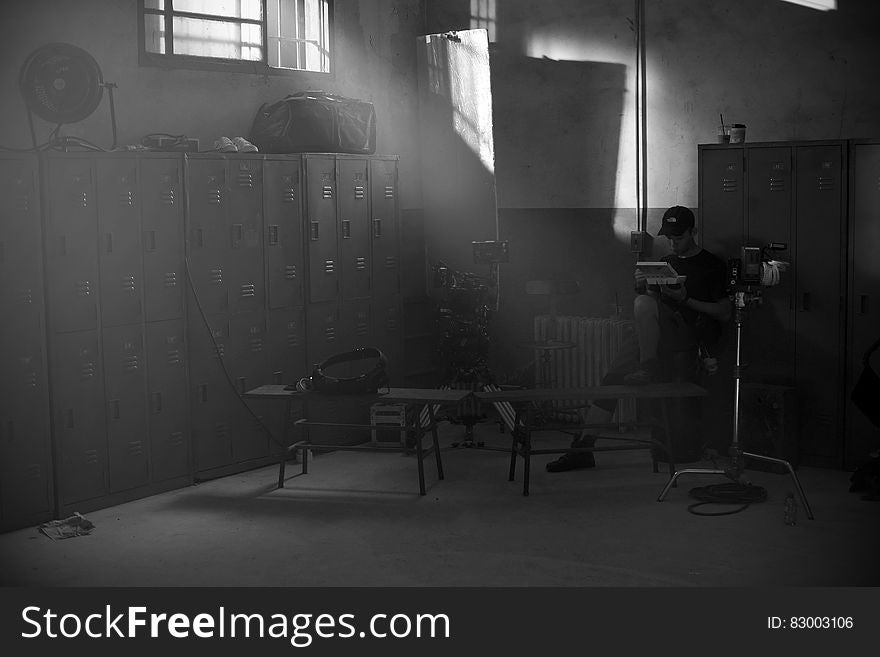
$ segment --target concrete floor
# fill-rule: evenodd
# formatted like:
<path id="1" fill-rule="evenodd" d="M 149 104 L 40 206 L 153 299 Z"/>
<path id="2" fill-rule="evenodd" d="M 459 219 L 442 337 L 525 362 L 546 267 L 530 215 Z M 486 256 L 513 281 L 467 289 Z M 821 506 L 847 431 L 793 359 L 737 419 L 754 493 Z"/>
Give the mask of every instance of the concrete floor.
<path id="1" fill-rule="evenodd" d="M 796 526 L 783 523 L 783 499 L 794 488 L 788 476 L 748 470 L 748 480 L 767 489 L 768 500 L 731 515 L 704 517 L 688 512 L 690 488 L 729 481 L 723 476 L 683 475 L 662 503 L 656 500 L 669 475 L 652 473 L 647 451 L 599 453 L 595 470 L 548 474 L 542 466 L 554 456 L 533 457 L 531 496 L 522 496 L 521 460 L 516 483 L 507 482 L 508 459 L 505 453 L 451 447 L 462 438 L 463 427 L 442 424 L 444 481 L 437 481 L 433 458 L 426 460 L 428 496 L 418 496 L 416 461 L 413 455 L 342 452 L 318 454 L 305 476 L 291 463 L 285 489 L 276 489 L 277 467 L 266 467 L 86 514 L 97 527 L 91 535 L 54 542 L 33 528 L 0 535 L 0 558 L 3 585 L 62 586 L 613 586 L 631 587 L 872 586 L 880 584 L 880 503 L 863 501 L 849 490 L 849 472 L 804 468 L 797 471 L 816 519 L 809 520 L 801 507 Z M 508 436 L 489 423 L 477 426 L 476 439 L 506 448 Z M 543 445 L 568 443 L 560 433 L 542 437 Z"/>

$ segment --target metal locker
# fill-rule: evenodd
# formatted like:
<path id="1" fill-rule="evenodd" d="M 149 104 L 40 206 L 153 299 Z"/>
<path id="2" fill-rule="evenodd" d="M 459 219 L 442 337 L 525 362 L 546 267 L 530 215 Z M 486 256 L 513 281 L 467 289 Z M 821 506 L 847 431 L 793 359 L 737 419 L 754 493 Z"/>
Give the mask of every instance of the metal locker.
<path id="1" fill-rule="evenodd" d="M 99 156 L 95 158 L 95 165 L 97 182 L 100 289 L 101 325 L 115 326 L 143 321 L 143 279 L 140 237 L 141 233 L 138 182 L 138 162 L 134 153 L 121 156 Z"/>
<path id="2" fill-rule="evenodd" d="M 380 349 L 386 356 L 388 363 L 388 371 L 391 384 L 399 387 L 403 385 L 406 369 L 403 359 L 403 340 L 402 301 L 400 295 L 382 297 L 373 297 L 370 313 L 372 323 L 371 332 L 371 345 Z"/>
<path id="3" fill-rule="evenodd" d="M 303 304 L 303 284 L 304 272 L 303 265 L 301 167 L 299 158 L 266 159 L 263 164 L 264 215 L 265 229 L 265 256 L 267 267 L 268 291 L 268 307 L 272 309 L 297 307 Z"/>
<path id="4" fill-rule="evenodd" d="M 784 260 L 789 259 L 793 247 L 792 212 L 793 203 L 792 150 L 789 146 L 777 147 L 754 147 L 747 148 L 747 161 L 748 197 L 746 223 L 746 241 L 749 245 L 762 247 L 771 242 L 783 242 L 789 246 L 789 251 L 778 253 L 777 258 Z M 785 275 L 777 287 L 766 291 L 760 308 L 750 310 L 744 328 L 744 358 L 750 364 L 749 379 L 791 386 L 794 378 L 794 318 L 792 310 L 793 275 Z"/>
<path id="5" fill-rule="evenodd" d="M 51 339 L 52 364 L 50 369 L 53 427 L 57 460 L 55 464 L 59 504 L 64 506 L 107 495 L 108 461 L 103 377 L 97 330 L 55 334 Z"/>
<path id="6" fill-rule="evenodd" d="M 149 482 L 149 443 L 146 388 L 146 363 L 143 325 L 138 324 L 104 328 L 102 336 L 105 392 L 106 398 L 109 486 L 111 493 L 143 486 Z"/>
<path id="7" fill-rule="evenodd" d="M 140 197 L 142 232 L 144 317 L 147 322 L 179 318 L 183 317 L 185 292 L 187 287 L 184 257 L 184 206 L 182 179 L 183 159 L 181 155 L 151 154 L 140 154 Z"/>
<path id="8" fill-rule="evenodd" d="M 744 153 L 742 148 L 716 147 L 701 145 L 699 149 L 699 208 L 700 220 L 698 224 L 700 245 L 722 258 L 732 257 L 741 245 L 745 234 L 744 213 L 745 204 Z"/>
<path id="9" fill-rule="evenodd" d="M 49 326 L 52 332 L 84 330 L 98 328 L 98 300 L 99 290 L 97 244 L 97 205 L 92 159 L 80 156 L 68 157 L 63 154 L 49 154 L 47 165 L 47 204 L 45 246 L 46 278 L 48 292 Z"/>
<path id="10" fill-rule="evenodd" d="M 229 201 L 227 205 L 227 245 L 229 252 L 224 261 L 229 263 L 229 308 L 232 313 L 261 311 L 265 304 L 264 267 L 262 250 L 263 240 L 263 201 L 261 156 L 248 156 L 238 155 L 226 158 L 227 171 L 226 176 Z"/>
<path id="11" fill-rule="evenodd" d="M 306 317 L 307 325 L 306 334 L 307 356 L 308 360 L 307 365 L 309 374 L 315 365 L 325 360 L 330 356 L 343 350 L 343 342 L 341 330 L 339 308 L 336 302 L 327 302 L 316 304 L 310 304 L 306 309 Z"/>
<path id="12" fill-rule="evenodd" d="M 230 320 L 230 331 L 231 357 L 227 361 L 230 377 L 239 396 L 260 385 L 272 382 L 269 370 L 267 324 L 263 313 L 233 316 Z M 268 447 L 268 436 L 262 424 L 269 407 L 270 402 L 256 403 L 260 400 L 239 400 L 233 409 L 232 456 L 234 462 L 241 462 L 266 456 L 269 452 Z"/>
<path id="13" fill-rule="evenodd" d="M 270 310 L 268 314 L 268 326 L 269 364 L 272 378 L 271 383 L 284 384 L 293 384 L 301 378 L 309 375 L 306 357 L 306 344 L 304 311 L 302 307 L 278 310 Z"/>
<path id="14" fill-rule="evenodd" d="M 149 432 L 151 475 L 151 481 L 160 481 L 187 476 L 189 472 L 189 430 L 187 396 L 187 350 L 183 320 L 176 319 L 150 323 L 146 324 L 147 356 L 147 387 L 149 415 Z"/>
<path id="15" fill-rule="evenodd" d="M 855 141 L 850 150 L 851 185 L 849 260 L 851 264 L 849 289 L 847 395 L 851 394 L 866 367 L 863 360 L 868 351 L 880 337 L 880 260 L 875 251 L 880 241 L 880 140 Z M 848 469 L 860 466 L 866 462 L 871 451 L 876 449 L 880 431 L 859 408 L 847 398 L 846 407 L 846 435 L 845 464 Z M 880 350 L 875 350 L 867 363 L 875 373 L 880 373 Z"/>
<path id="16" fill-rule="evenodd" d="M 318 302 L 334 300 L 339 292 L 340 271 L 337 238 L 337 188 L 335 158 L 331 155 L 304 155 L 304 187 L 306 194 L 305 228 L 309 271 L 309 302 Z"/>
<path id="17" fill-rule="evenodd" d="M 370 293 L 371 264 L 370 211 L 370 188 L 368 179 L 369 161 L 363 157 L 339 155 L 337 159 L 338 167 L 338 214 L 339 260 L 342 270 L 340 276 L 341 296 L 343 300 L 369 297 Z"/>
<path id="18" fill-rule="evenodd" d="M 226 159 L 219 155 L 186 155 L 185 166 L 187 217 L 187 267 L 192 285 L 186 287 L 194 297 L 193 302 L 208 314 L 225 313 L 229 307 L 229 288 L 232 277 L 227 259 L 229 255 L 229 230 L 226 220 L 226 207 L 229 201 L 226 179 Z"/>
<path id="19" fill-rule="evenodd" d="M 795 373 L 798 393 L 800 450 L 810 464 L 839 467 L 842 455 L 841 397 L 845 342 L 844 336 L 845 250 L 844 192 L 847 186 L 844 163 L 844 143 L 795 146 L 796 208 L 796 242 L 791 277 L 793 281 L 797 337 L 795 344 Z"/>
<path id="20" fill-rule="evenodd" d="M 371 217 L 370 229 L 372 244 L 372 269 L 371 292 L 373 296 L 385 296 L 398 294 L 400 290 L 400 255 L 398 177 L 397 158 L 370 159 Z"/>
<path id="21" fill-rule="evenodd" d="M 42 239 L 38 185 L 38 165 L 36 156 L 0 154 L 0 282 L 0 314 L 5 320 L 25 314 L 44 312 L 43 294 Z"/>
<path id="22" fill-rule="evenodd" d="M 372 341 L 371 300 L 353 300 L 345 302 L 340 309 L 340 323 L 342 327 L 342 350 L 347 350 L 370 346 Z"/>

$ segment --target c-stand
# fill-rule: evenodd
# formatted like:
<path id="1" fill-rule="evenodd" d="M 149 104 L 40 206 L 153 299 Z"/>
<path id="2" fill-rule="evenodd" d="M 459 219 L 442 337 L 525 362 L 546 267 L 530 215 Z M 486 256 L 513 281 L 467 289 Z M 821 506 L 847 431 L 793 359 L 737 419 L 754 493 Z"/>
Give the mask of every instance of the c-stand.
<path id="1" fill-rule="evenodd" d="M 674 486 L 680 474 L 716 474 L 726 476 L 732 480 L 741 483 L 742 474 L 745 468 L 744 459 L 748 458 L 783 465 L 790 475 L 809 519 L 813 519 L 812 512 L 802 487 L 790 463 L 785 460 L 743 451 L 740 446 L 740 416 L 741 412 L 740 395 L 741 382 L 744 368 L 741 360 L 742 338 L 742 330 L 749 305 L 760 300 L 760 291 L 750 286 L 741 286 L 733 293 L 734 316 L 736 335 L 736 359 L 733 371 L 734 383 L 734 409 L 732 442 L 728 452 L 731 462 L 729 467 L 721 469 L 690 468 L 675 471 L 657 499 L 662 502 L 670 488 Z"/>

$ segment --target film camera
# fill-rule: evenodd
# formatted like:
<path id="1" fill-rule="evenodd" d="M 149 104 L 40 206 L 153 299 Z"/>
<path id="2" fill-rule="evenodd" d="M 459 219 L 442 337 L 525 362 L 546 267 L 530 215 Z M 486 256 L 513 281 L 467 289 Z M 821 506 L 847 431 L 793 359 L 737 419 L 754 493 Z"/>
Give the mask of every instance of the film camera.
<path id="1" fill-rule="evenodd" d="M 763 247 L 741 246 L 739 258 L 732 258 L 728 260 L 728 284 L 730 293 L 747 293 L 754 292 L 763 287 L 771 287 L 779 284 L 782 273 L 786 271 L 789 263 L 771 258 L 770 252 L 787 250 L 787 244 L 778 242 L 772 242 Z"/>

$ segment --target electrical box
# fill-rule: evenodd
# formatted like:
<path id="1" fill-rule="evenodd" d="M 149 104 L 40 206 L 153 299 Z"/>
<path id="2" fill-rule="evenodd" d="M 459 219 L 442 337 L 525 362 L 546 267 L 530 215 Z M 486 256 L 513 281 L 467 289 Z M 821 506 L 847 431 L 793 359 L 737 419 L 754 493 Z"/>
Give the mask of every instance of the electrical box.
<path id="1" fill-rule="evenodd" d="M 646 242 L 646 233 L 643 231 L 633 231 L 631 234 L 630 251 L 634 253 L 640 253 L 645 250 Z"/>

